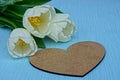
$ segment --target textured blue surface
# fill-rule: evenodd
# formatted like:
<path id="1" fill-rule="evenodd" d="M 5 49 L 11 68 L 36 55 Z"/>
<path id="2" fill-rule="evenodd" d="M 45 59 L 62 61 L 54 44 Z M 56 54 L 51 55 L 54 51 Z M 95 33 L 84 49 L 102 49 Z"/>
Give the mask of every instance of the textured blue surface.
<path id="1" fill-rule="evenodd" d="M 69 42 L 65 43 L 56 43 L 51 40 L 47 38 L 45 38 L 44 43 L 45 41 L 47 47 L 50 48 L 50 47 L 66 49 L 72 44 L 76 42 L 85 41 L 95 41 L 101 43 L 106 49 L 106 55 L 104 59 L 95 69 L 85 76 L 83 77 L 74 77 L 58 75 L 53 74 L 41 71 L 33 67 L 29 64 L 29 62 L 28 58 L 17 59 L 13 59 L 9 54 L 7 50 L 7 41 L 9 37 L 10 31 L 6 29 L 2 29 L 0 28 L 0 72 L 0 80 L 117 80 L 119 79 L 120 71 L 120 0 L 54 0 L 48 3 L 49 4 L 53 6 L 54 6 L 64 12 L 70 14 L 72 20 L 73 20 L 77 27 L 77 31 Z"/>

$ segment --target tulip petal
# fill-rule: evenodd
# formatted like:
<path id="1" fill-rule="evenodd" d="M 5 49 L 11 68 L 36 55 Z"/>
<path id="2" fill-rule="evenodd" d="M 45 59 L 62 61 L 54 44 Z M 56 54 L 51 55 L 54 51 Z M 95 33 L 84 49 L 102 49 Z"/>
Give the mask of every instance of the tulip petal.
<path id="1" fill-rule="evenodd" d="M 53 20 L 53 22 L 57 22 L 65 20 L 68 20 L 69 18 L 69 14 L 63 14 L 60 13 L 56 14 Z"/>

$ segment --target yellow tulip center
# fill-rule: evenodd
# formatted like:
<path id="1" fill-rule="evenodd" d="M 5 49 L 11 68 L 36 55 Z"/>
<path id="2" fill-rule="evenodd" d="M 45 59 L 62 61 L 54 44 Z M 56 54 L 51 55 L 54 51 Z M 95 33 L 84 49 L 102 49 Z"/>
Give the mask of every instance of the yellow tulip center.
<path id="1" fill-rule="evenodd" d="M 34 28 L 38 27 L 41 23 L 41 21 L 40 16 L 36 16 L 34 17 L 29 17 L 28 20 L 30 23 Z"/>
<path id="2" fill-rule="evenodd" d="M 21 39 L 19 39 L 17 43 L 19 46 L 25 46 L 27 44 Z"/>

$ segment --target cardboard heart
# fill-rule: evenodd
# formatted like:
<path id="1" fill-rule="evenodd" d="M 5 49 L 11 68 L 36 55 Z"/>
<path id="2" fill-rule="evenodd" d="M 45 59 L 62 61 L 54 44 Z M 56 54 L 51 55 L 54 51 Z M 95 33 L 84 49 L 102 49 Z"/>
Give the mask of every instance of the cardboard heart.
<path id="1" fill-rule="evenodd" d="M 103 58 L 105 53 L 105 50 L 103 46 L 95 42 L 78 42 L 80 43 L 76 43 L 69 47 L 67 51 L 60 49 L 54 48 L 50 48 L 38 51 L 35 55 L 30 57 L 30 63 L 35 67 L 41 70 L 42 70 L 54 73 L 61 74 L 76 76 L 83 76 L 89 72 L 99 64 Z"/>

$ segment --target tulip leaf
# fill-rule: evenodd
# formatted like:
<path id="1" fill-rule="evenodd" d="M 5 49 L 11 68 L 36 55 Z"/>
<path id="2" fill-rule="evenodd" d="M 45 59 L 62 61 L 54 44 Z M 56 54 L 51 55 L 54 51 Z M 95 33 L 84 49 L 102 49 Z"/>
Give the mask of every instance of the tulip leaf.
<path id="1" fill-rule="evenodd" d="M 21 0 L 0 0 L 0 6 L 5 7 L 6 6 L 15 4 L 16 2 L 23 1 Z"/>
<path id="2" fill-rule="evenodd" d="M 0 27 L 6 27 L 6 24 L 2 22 L 0 22 Z"/>
<path id="3" fill-rule="evenodd" d="M 7 8 L 7 6 L 2 7 L 1 5 L 0 8 L 0 12 L 4 12 Z"/>
<path id="4" fill-rule="evenodd" d="M 8 9 L 7 12 L 8 12 L 14 15 L 15 16 L 21 17 L 22 19 L 23 15 L 24 14 L 17 13 L 14 11 Z"/>
<path id="5" fill-rule="evenodd" d="M 22 21 L 22 17 L 21 17 L 16 14 L 16 15 L 7 10 L 5 11 L 3 12 L 5 13 L 1 13 L 1 15 L 7 18 L 16 20 L 20 20 L 22 23 L 21 19 Z"/>
<path id="6" fill-rule="evenodd" d="M 46 47 L 42 39 L 37 37 L 33 36 L 34 40 L 35 40 L 38 47 L 39 48 L 46 48 Z"/>
<path id="7" fill-rule="evenodd" d="M 11 14 L 13 13 L 7 13 L 7 12 L 6 10 L 4 14 L 2 13 L 1 12 L 0 21 L 4 21 L 3 22 L 7 24 L 5 25 L 8 25 L 12 27 L 13 29 L 18 28 L 19 28 L 23 27 L 22 22 L 22 18 L 14 15 Z M 10 27 L 9 26 L 9 28 L 10 28 Z"/>
<path id="8" fill-rule="evenodd" d="M 7 19 L 3 17 L 0 17 L 0 22 L 2 22 L 7 25 L 11 26 L 11 29 L 13 29 L 17 28 L 16 24 L 10 20 Z M 3 25 L 3 24 L 2 23 L 2 25 Z"/>
<path id="9" fill-rule="evenodd" d="M 9 6 L 8 6 L 7 10 L 8 12 L 14 14 L 12 15 L 17 15 L 19 17 L 23 17 L 23 15 L 28 8 L 24 7 L 20 5 L 11 5 Z"/>
<path id="10" fill-rule="evenodd" d="M 56 8 L 55 9 L 56 13 L 63 13 L 63 12 Z"/>
<path id="11" fill-rule="evenodd" d="M 13 27 L 10 26 L 10 24 L 0 21 L 0 27 L 3 28 L 10 28 L 8 29 L 13 30 Z"/>
<path id="12" fill-rule="evenodd" d="M 31 0 L 33 1 L 29 0 L 24 0 L 22 1 L 16 3 L 16 4 L 26 7 L 35 7 L 33 6 L 44 4 L 52 0 Z"/>

